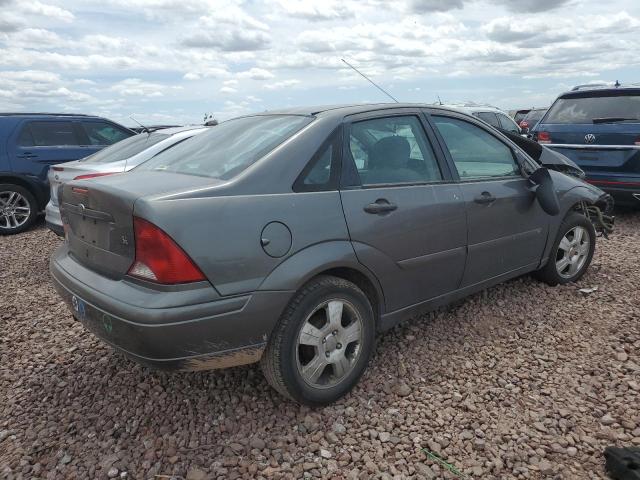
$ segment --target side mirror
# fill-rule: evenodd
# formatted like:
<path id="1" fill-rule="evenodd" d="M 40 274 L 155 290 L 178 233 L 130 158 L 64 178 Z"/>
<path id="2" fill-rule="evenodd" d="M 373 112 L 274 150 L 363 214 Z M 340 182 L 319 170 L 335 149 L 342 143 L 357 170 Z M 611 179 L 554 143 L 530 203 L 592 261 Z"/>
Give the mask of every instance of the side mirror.
<path id="1" fill-rule="evenodd" d="M 546 168 L 539 168 L 529 176 L 529 180 L 532 184 L 531 190 L 534 192 L 539 203 L 544 212 L 552 216 L 558 215 L 560 211 L 559 201 L 554 187 L 553 180 L 549 172 Z"/>

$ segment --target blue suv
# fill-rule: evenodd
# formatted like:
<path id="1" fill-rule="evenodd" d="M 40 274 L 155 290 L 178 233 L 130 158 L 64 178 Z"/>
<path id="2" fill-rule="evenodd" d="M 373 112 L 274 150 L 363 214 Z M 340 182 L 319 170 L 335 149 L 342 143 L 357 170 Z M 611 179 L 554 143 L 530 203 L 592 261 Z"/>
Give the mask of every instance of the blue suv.
<path id="1" fill-rule="evenodd" d="M 586 180 L 611 194 L 618 205 L 640 207 L 640 86 L 623 86 L 616 82 L 616 86 L 590 85 L 574 87 L 572 91 L 560 95 L 533 131 L 534 137 L 538 142 L 556 150 L 568 157 L 581 167 L 586 172 Z"/>
<path id="2" fill-rule="evenodd" d="M 99 117 L 84 115 L 25 113 L 0 113 L 0 235 L 19 233 L 29 228 L 46 205 L 49 199 L 49 189 L 47 177 L 49 166 L 80 159 L 116 142 L 134 135 L 133 131 L 116 123 Z"/>

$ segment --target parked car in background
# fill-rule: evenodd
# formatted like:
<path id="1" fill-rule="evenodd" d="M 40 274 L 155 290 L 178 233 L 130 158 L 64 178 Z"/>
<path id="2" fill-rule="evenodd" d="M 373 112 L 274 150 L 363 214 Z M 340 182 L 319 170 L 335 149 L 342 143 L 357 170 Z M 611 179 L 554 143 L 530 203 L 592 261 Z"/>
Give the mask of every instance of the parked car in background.
<path id="1" fill-rule="evenodd" d="M 158 129 L 149 133 L 143 133 L 130 137 L 80 160 L 52 166 L 49 171 L 48 176 L 50 187 L 50 199 L 45 209 L 47 226 L 58 235 L 63 235 L 63 228 L 59 208 L 57 194 L 60 185 L 74 179 L 86 179 L 129 171 L 156 155 L 193 136 L 206 131 L 207 127 L 197 126 Z"/>
<path id="2" fill-rule="evenodd" d="M 455 104 L 445 105 L 446 106 L 477 117 L 496 128 L 509 132 L 519 134 L 521 133 L 521 129 L 513 119 L 505 112 L 495 107 L 475 104 L 463 104 L 459 105 Z"/>
<path id="3" fill-rule="evenodd" d="M 537 109 L 533 109 L 527 113 L 524 117 L 519 123 L 521 129 L 523 134 L 530 134 L 531 130 L 535 127 L 542 118 L 548 109 L 546 108 L 539 108 Z"/>
<path id="4" fill-rule="evenodd" d="M 0 113 L 0 235 L 15 234 L 28 229 L 45 207 L 49 199 L 49 188 L 47 177 L 49 166 L 79 159 L 92 154 L 105 147 L 134 135 L 134 131 L 101 117 L 84 115 L 30 113 Z"/>
<path id="5" fill-rule="evenodd" d="M 515 111 L 514 110 L 512 117 L 517 124 L 519 125 L 520 123 L 524 118 L 532 109 L 523 109 Z"/>
<path id="6" fill-rule="evenodd" d="M 585 171 L 587 180 L 613 195 L 618 205 L 640 207 L 640 86 L 595 86 L 589 85 L 575 88 L 571 91 L 560 95 L 543 118 L 534 129 L 534 138 L 539 142 L 569 157 Z"/>
<path id="7" fill-rule="evenodd" d="M 131 127 L 132 130 L 137 133 L 141 133 L 145 132 L 147 133 L 162 129 L 173 128 L 177 128 L 181 126 L 179 125 L 150 125 L 148 126 L 139 126 Z"/>
<path id="8" fill-rule="evenodd" d="M 180 370 L 204 370 L 261 361 L 266 378 L 283 395 L 308 405 L 323 405 L 339 399 L 357 383 L 372 354 L 376 334 L 403 320 L 530 271 L 551 285 L 576 281 L 586 272 L 595 251 L 596 233 L 583 208 L 602 204 L 605 193 L 577 178 L 543 168 L 499 131 L 475 117 L 444 107 L 404 104 L 300 108 L 228 120 L 155 156 L 129 173 L 68 182 L 61 187 L 61 211 L 67 239 L 53 255 L 50 266 L 53 283 L 75 317 L 101 339 L 142 363 Z"/>

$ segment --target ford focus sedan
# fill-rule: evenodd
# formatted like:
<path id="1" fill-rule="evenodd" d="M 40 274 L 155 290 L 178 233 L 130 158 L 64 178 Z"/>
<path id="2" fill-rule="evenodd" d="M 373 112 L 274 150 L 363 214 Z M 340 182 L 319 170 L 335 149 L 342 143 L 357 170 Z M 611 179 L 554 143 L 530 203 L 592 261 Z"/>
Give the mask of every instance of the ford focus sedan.
<path id="1" fill-rule="evenodd" d="M 175 370 L 203 370 L 260 362 L 268 382 L 284 396 L 307 405 L 325 405 L 341 397 L 357 383 L 372 355 L 376 335 L 401 321 L 512 278 L 531 272 L 551 285 L 578 281 L 588 268 L 595 250 L 596 230 L 590 218 L 608 203 L 603 191 L 577 178 L 541 167 L 504 135 L 472 116 L 441 107 L 397 104 L 298 109 L 240 117 L 223 123 L 160 154 L 128 173 L 66 183 L 61 190 L 60 207 L 67 241 L 53 254 L 50 267 L 54 284 L 75 318 L 101 339 L 139 362 Z"/>

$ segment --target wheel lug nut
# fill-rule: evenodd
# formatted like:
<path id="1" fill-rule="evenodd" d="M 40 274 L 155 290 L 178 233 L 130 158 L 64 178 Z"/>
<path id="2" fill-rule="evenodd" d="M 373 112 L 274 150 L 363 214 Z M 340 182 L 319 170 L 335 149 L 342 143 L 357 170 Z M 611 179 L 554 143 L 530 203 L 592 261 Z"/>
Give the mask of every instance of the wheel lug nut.
<path id="1" fill-rule="evenodd" d="M 342 347 L 342 344 L 340 343 L 338 343 L 336 347 L 339 349 L 343 348 Z"/>

